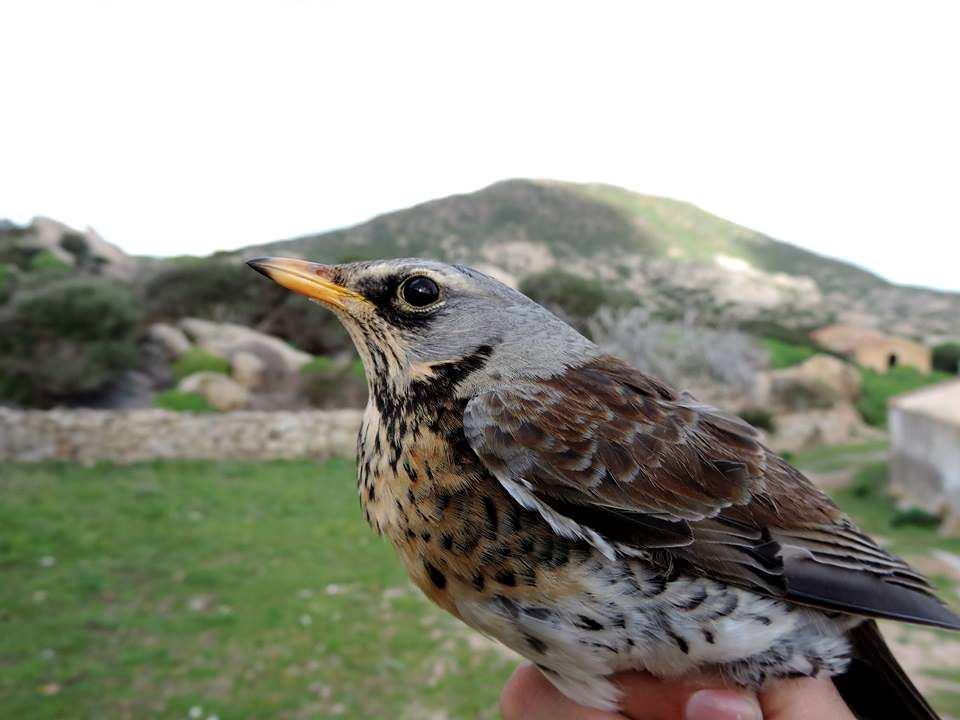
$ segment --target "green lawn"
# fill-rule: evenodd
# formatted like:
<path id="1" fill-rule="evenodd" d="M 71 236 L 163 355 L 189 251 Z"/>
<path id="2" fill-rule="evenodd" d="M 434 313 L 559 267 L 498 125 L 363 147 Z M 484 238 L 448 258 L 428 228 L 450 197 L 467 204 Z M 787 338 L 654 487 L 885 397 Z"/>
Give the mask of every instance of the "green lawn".
<path id="1" fill-rule="evenodd" d="M 427 603 L 408 583 L 387 542 L 376 537 L 361 520 L 351 463 L 298 461 L 261 463 L 176 462 L 82 468 L 74 465 L 0 466 L 0 718 L 187 718 L 192 708 L 201 718 L 427 718 L 440 711 L 453 718 L 495 718 L 496 699 L 514 661 L 465 632 L 458 623 Z"/>
<path id="2" fill-rule="evenodd" d="M 388 543 L 374 536 L 360 518 L 352 462 L 163 462 L 130 466 L 0 465 L 0 718 L 188 718 L 261 718 L 495 718 L 499 690 L 515 661 L 429 604 L 409 584 Z M 837 492 L 836 499 L 869 532 L 883 538 L 897 553 L 916 554 L 935 546 L 960 554 L 960 540 L 940 539 L 935 528 L 898 523 L 896 510 L 883 491 L 882 442 L 802 452 L 794 460 L 805 468 L 858 467 L 868 462 L 851 487 Z M 937 693 L 938 706 L 960 715 L 960 695 Z M 945 578 L 933 578 L 953 603 L 958 601 L 953 584 Z M 960 681 L 960 672 L 943 667 L 938 671 Z"/>

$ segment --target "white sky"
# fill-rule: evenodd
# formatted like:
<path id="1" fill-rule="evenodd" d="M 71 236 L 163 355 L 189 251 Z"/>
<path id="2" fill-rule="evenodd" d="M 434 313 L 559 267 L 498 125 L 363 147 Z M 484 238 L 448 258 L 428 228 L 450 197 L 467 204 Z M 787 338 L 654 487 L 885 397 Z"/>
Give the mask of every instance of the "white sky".
<path id="1" fill-rule="evenodd" d="M 517 176 L 605 182 L 688 201 L 777 238 L 860 263 L 894 280 L 960 290 L 960 79 L 959 6 L 951 2 L 766 2 L 550 3 L 284 2 L 183 2 L 2 0 L 0 15 L 0 215 L 21 221 L 42 213 L 82 227 L 88 224 L 130 252 L 153 254 L 202 253 L 353 224 L 385 211 Z"/>

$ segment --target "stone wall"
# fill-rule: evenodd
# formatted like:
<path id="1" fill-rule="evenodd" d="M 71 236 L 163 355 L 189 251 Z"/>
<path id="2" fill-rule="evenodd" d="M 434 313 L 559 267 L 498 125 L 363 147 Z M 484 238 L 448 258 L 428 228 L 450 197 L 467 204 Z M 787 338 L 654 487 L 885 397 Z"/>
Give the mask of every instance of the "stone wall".
<path id="1" fill-rule="evenodd" d="M 194 414 L 152 409 L 124 410 L 70 410 L 28 411 L 0 408 L 0 460 L 26 461 L 65 460 L 88 462 L 103 460 L 123 463 L 157 459 L 253 459 L 354 457 L 357 433 L 361 422 L 362 410 L 283 412 L 242 411 L 227 413 Z"/>

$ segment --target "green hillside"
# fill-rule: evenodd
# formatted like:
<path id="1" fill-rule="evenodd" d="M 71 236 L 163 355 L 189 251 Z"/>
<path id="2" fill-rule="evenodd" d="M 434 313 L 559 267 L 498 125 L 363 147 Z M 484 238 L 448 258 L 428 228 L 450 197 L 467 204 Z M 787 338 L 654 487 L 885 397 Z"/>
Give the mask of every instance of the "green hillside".
<path id="1" fill-rule="evenodd" d="M 706 212 L 689 203 L 632 192 L 615 186 L 596 184 L 584 185 L 551 181 L 517 179 L 500 182 L 473 193 L 447 197 L 389 213 L 350 228 L 246 248 L 243 254 L 289 252 L 325 260 L 346 260 L 407 255 L 469 260 L 485 247 L 505 242 L 524 242 L 548 247 L 556 259 L 589 257 L 600 254 L 611 260 L 627 255 L 707 262 L 720 255 L 741 259 L 760 270 L 813 277 L 822 288 L 886 285 L 879 277 L 848 263 L 828 258 L 767 237 Z"/>

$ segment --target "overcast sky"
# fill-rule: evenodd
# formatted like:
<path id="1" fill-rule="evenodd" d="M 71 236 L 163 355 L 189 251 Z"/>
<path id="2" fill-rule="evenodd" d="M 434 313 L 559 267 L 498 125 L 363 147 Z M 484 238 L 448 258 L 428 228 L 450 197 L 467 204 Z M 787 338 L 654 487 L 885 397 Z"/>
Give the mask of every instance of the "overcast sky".
<path id="1" fill-rule="evenodd" d="M 785 241 L 856 262 L 896 281 L 960 290 L 960 51 L 957 3 L 813 2 L 508 3 L 272 1 L 119 2 L 7 0 L 0 5 L 0 214 L 22 222 L 39 213 L 95 229 L 130 252 L 149 254 L 202 253 L 354 224 L 378 213 L 517 176 L 605 182 L 684 200 Z"/>

